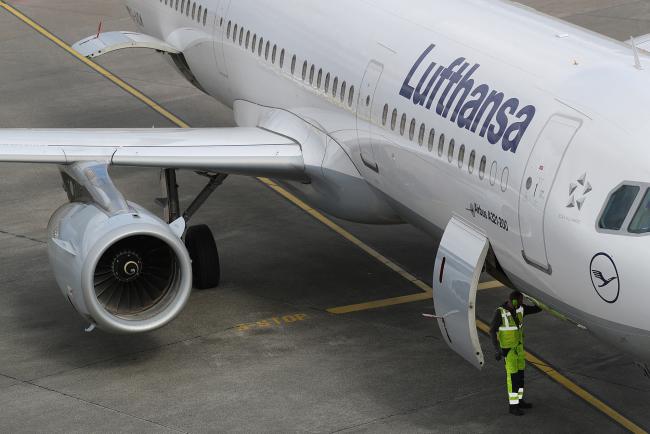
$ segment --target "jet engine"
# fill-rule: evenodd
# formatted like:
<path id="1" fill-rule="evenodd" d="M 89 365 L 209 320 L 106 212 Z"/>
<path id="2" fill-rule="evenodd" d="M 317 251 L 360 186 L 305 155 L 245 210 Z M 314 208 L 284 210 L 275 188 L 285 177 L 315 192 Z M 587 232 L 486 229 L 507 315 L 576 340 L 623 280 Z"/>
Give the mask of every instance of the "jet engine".
<path id="1" fill-rule="evenodd" d="M 128 202 L 128 212 L 108 213 L 95 203 L 72 202 L 61 207 L 53 215 L 48 225 L 48 254 L 56 280 L 63 293 L 81 316 L 87 319 L 91 325 L 106 331 L 117 333 L 132 333 L 145 332 L 159 328 L 173 320 L 182 310 L 189 298 L 192 286 L 192 267 L 190 258 L 179 234 L 175 233 L 171 226 L 136 204 Z"/>

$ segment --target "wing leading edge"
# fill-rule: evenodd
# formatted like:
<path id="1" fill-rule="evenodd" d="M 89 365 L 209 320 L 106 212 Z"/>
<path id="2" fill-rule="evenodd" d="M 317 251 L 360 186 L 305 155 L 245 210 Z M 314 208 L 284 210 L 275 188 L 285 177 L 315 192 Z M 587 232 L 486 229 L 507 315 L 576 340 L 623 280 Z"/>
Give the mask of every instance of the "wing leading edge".
<path id="1" fill-rule="evenodd" d="M 120 166 L 153 167 L 198 170 L 254 176 L 265 176 L 286 179 L 305 179 L 304 162 L 300 145 L 290 138 L 259 128 L 235 128 L 182 129 L 64 129 L 0 129 L 0 162 L 67 164 L 82 161 L 97 161 Z"/>

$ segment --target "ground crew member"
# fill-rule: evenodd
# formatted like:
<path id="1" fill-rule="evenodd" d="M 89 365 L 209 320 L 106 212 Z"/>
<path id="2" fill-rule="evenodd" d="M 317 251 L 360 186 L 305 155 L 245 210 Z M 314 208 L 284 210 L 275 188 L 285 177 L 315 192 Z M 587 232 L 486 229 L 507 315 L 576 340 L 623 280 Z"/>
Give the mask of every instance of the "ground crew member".
<path id="1" fill-rule="evenodd" d="M 532 409 L 532 404 L 525 402 L 523 398 L 524 390 L 524 378 L 525 360 L 523 320 L 526 315 L 537 313 L 541 311 L 540 307 L 524 305 L 523 295 L 516 290 L 510 294 L 508 301 L 497 308 L 491 324 L 490 333 L 496 353 L 496 361 L 505 358 L 505 363 L 509 404 L 509 413 L 518 416 L 524 415 L 522 409 Z"/>

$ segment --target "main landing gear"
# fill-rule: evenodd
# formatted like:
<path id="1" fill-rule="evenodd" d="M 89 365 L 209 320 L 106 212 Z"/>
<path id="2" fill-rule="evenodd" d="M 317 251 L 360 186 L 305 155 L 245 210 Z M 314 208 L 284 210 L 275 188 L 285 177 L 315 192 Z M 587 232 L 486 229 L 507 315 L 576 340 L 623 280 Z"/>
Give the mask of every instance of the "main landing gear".
<path id="1" fill-rule="evenodd" d="M 217 245 L 211 230 L 207 225 L 197 225 L 187 228 L 184 237 L 186 246 L 192 261 L 193 281 L 195 289 L 205 289 L 217 287 L 220 281 L 220 263 Z M 164 216 L 168 223 L 172 223 L 182 217 L 186 224 L 205 202 L 209 197 L 224 181 L 228 175 L 219 173 L 197 172 L 201 176 L 208 178 L 208 182 L 181 216 L 176 173 L 175 169 L 162 169 L 161 174 L 161 185 L 164 197 L 157 201 L 164 207 Z"/>

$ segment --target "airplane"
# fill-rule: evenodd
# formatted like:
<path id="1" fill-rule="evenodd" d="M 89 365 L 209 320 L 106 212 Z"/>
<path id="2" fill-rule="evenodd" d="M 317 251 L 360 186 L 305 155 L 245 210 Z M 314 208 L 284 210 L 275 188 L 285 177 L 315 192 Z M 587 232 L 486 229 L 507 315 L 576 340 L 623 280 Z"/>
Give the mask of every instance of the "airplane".
<path id="1" fill-rule="evenodd" d="M 478 280 L 483 271 L 643 362 L 650 360 L 650 270 L 642 253 L 650 246 L 650 153 L 646 152 L 650 135 L 650 36 L 619 42 L 505 0 L 437 0 L 324 2 L 313 0 L 125 0 L 137 31 L 98 32 L 72 46 L 89 59 L 121 49 L 150 49 L 161 53 L 189 82 L 233 109 L 237 127 L 200 129 L 0 129 L 0 161 L 58 164 L 69 201 L 53 214 L 48 225 L 48 255 L 61 293 L 91 325 L 115 333 L 142 333 L 167 325 L 183 309 L 193 288 L 211 288 L 219 283 L 218 248 L 208 227 L 188 225 L 188 220 L 229 174 L 272 177 L 314 207 L 339 218 L 362 223 L 388 225 L 408 223 L 441 240 L 432 272 L 435 315 L 447 345 L 479 370 L 485 362 L 477 334 L 475 309 Z M 115 188 L 108 170 L 112 166 L 161 168 L 163 219 L 127 199 Z M 192 170 L 207 178 L 207 185 L 184 213 L 178 204 L 177 170 Z"/>

